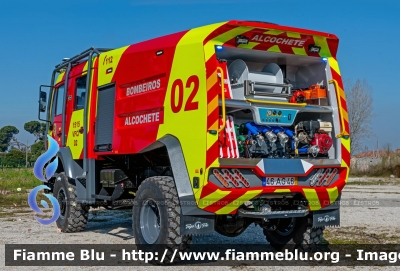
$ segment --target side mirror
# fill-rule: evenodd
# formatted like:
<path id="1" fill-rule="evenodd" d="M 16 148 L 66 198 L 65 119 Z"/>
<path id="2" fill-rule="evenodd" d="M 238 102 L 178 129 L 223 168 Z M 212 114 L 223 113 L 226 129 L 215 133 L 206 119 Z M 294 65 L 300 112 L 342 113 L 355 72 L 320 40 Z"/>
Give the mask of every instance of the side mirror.
<path id="1" fill-rule="evenodd" d="M 38 118 L 39 120 L 49 122 L 49 121 L 47 118 L 47 113 L 46 115 L 47 107 L 47 92 L 51 93 L 50 92 L 52 88 L 53 90 L 53 86 L 41 85 L 39 91 L 39 99 L 38 104 L 39 102 Z M 48 91 L 41 90 L 44 89 Z"/>
<path id="2" fill-rule="evenodd" d="M 46 112 L 47 98 L 47 93 L 43 91 L 40 91 L 39 107 L 39 111 L 42 112 Z"/>

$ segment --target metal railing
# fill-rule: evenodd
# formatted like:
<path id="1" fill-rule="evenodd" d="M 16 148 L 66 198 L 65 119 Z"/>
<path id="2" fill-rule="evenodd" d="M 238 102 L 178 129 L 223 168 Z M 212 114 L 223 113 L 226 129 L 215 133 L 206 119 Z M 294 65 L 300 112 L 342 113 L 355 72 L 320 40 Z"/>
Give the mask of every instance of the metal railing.
<path id="1" fill-rule="evenodd" d="M 292 85 L 290 84 L 281 84 L 273 83 L 261 82 L 257 82 L 249 80 L 244 80 L 244 95 L 246 96 L 253 95 L 271 97 L 275 97 L 288 98 L 292 95 L 291 91 Z M 263 91 L 259 91 L 255 90 L 255 86 L 258 86 L 256 85 L 262 86 L 281 87 L 285 90 L 281 93 L 272 93 Z"/>

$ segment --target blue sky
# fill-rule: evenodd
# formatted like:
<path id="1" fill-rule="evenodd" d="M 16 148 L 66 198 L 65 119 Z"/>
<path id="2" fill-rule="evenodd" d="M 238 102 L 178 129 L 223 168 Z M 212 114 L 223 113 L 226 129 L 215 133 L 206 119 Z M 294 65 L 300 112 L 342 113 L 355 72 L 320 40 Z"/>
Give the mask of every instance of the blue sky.
<path id="1" fill-rule="evenodd" d="M 172 0 L 168 1 L 156 0 L 122 0 L 114 1 L 76 0 L 62 1 L 40 0 L 3 0 L 0 11 L 0 127 L 13 124 L 21 131 L 17 137 L 24 142 L 32 143 L 34 138 L 23 130 L 23 124 L 28 121 L 37 119 L 38 87 L 42 84 L 49 84 L 52 70 L 64 57 L 70 57 L 92 46 L 115 48 L 170 33 L 212 23 L 235 19 L 266 21 L 286 25 L 334 33 L 340 38 L 338 58 L 343 77 L 354 80 L 359 79 L 366 79 L 373 89 L 374 107 L 375 117 L 372 124 L 373 137 L 366 142 L 370 150 L 375 148 L 377 136 L 381 145 L 386 142 L 390 142 L 393 148 L 400 148 L 400 86 L 399 82 L 400 48 L 400 1 L 392 0 L 359 0 L 311 1 L 285 0 Z"/>

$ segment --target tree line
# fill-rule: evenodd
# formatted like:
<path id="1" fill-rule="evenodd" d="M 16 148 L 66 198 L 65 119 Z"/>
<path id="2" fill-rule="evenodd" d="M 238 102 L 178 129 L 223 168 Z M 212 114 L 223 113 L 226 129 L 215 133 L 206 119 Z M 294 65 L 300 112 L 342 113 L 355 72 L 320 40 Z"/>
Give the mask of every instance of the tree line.
<path id="1" fill-rule="evenodd" d="M 38 121 L 29 121 L 24 124 L 24 130 L 25 130 L 34 136 L 35 140 L 33 145 L 28 145 L 18 140 L 16 136 L 20 131 L 14 126 L 9 125 L 5 126 L 0 129 L 0 167 L 13 167 L 32 166 L 37 159 L 45 150 L 44 141 L 43 141 L 46 134 L 46 124 Z"/>

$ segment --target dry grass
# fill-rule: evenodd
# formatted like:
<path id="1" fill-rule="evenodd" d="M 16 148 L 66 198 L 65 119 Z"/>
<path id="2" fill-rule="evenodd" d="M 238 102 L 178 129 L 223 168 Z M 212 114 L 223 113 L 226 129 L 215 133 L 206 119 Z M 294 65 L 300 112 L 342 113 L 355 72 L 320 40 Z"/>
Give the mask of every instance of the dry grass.
<path id="1" fill-rule="evenodd" d="M 378 233 L 373 229 L 365 227 L 358 227 L 356 226 L 354 227 L 327 228 L 326 228 L 324 232 L 324 238 L 328 244 L 400 244 L 400 232 L 380 230 Z"/>
<path id="2" fill-rule="evenodd" d="M 390 175 L 394 175 L 395 177 L 400 178 L 400 164 L 397 163 L 389 164 L 385 161 L 381 162 L 383 163 L 373 166 L 369 167 L 368 170 L 359 170 L 355 168 L 352 168 L 350 172 L 350 176 L 353 177 L 361 177 L 365 176 L 370 177 L 389 177 Z"/>

